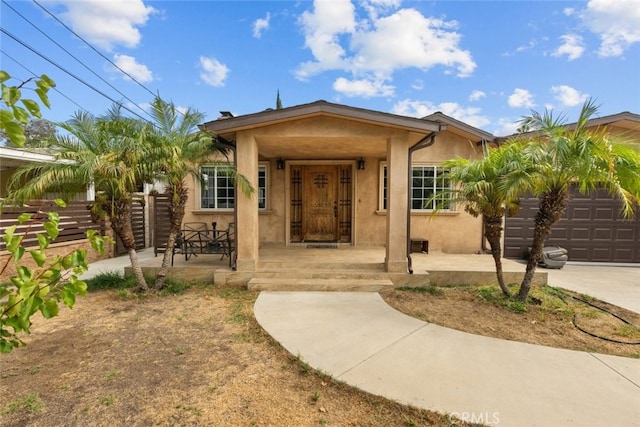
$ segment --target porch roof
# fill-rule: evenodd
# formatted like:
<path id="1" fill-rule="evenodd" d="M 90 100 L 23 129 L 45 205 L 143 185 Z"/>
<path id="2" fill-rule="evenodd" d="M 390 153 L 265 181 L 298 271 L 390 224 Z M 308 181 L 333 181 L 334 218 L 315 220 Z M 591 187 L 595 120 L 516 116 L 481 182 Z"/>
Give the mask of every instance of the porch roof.
<path id="1" fill-rule="evenodd" d="M 238 131 L 276 124 L 292 120 L 321 116 L 325 116 L 346 119 L 358 122 L 411 131 L 419 133 L 428 134 L 442 129 L 442 125 L 436 121 L 415 118 L 332 103 L 322 100 L 310 103 L 281 109 L 269 109 L 261 112 L 234 117 L 225 117 L 203 124 L 203 126 L 223 136 L 232 134 Z"/>
<path id="2" fill-rule="evenodd" d="M 361 157 L 385 157 L 387 148 L 386 143 L 389 135 L 398 131 L 408 132 L 412 135 L 411 140 L 418 140 L 427 135 L 446 129 L 446 124 L 433 121 L 381 112 L 327 102 L 323 100 L 277 110 L 269 109 L 261 112 L 234 117 L 224 113 L 222 118 L 205 123 L 203 127 L 215 132 L 218 136 L 230 142 L 236 142 L 236 132 L 251 130 L 259 130 L 260 155 L 264 158 L 283 157 L 290 159 L 349 159 Z M 370 126 L 370 129 L 380 128 L 379 132 L 375 131 L 364 134 L 350 132 L 347 127 L 333 125 L 317 127 L 319 119 L 338 120 Z M 311 132 L 306 126 L 311 123 L 316 123 L 316 132 Z M 286 129 L 281 126 L 286 125 Z"/>

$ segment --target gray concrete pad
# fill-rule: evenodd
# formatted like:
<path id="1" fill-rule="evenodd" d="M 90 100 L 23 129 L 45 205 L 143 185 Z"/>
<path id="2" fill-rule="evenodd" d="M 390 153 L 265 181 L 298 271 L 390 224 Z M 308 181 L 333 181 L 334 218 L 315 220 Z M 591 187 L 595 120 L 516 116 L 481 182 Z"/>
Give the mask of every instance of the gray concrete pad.
<path id="1" fill-rule="evenodd" d="M 113 272 L 117 272 L 124 275 L 124 268 L 131 265 L 130 258 L 128 255 L 118 256 L 119 257 L 110 258 L 89 263 L 89 269 L 78 278 L 85 280 L 92 278 L 102 273 Z M 137 251 L 138 258 L 141 263 L 154 257 L 154 248 L 147 248 L 142 250 Z M 160 258 L 164 255 L 159 253 L 158 257 Z"/>
<path id="2" fill-rule="evenodd" d="M 545 269 L 548 273 L 548 281 L 549 285 L 568 289 L 588 295 L 621 307 L 640 313 L 640 265 L 635 266 L 627 265 L 621 266 L 603 263 L 599 264 L 575 264 L 569 263 L 560 270 Z"/>
<path id="3" fill-rule="evenodd" d="M 379 294 L 370 292 L 330 292 L 331 298 L 324 298 L 328 293 L 316 292 L 262 292 L 255 304 L 254 311 L 257 321 L 269 325 L 268 332 L 292 354 L 298 356 L 315 368 L 333 375 L 340 375 L 361 361 L 380 351 L 425 325 L 425 323 L 395 311 L 389 313 Z M 289 308 L 282 311 L 283 302 Z M 334 321 L 337 314 L 340 318 L 339 322 Z"/>
<path id="4" fill-rule="evenodd" d="M 394 400 L 492 425 L 521 426 L 607 426 L 611 425 L 640 426 L 640 360 L 592 354 L 494 339 L 456 331 L 422 322 L 399 313 L 389 306 L 377 295 L 364 293 L 328 293 L 262 292 L 256 301 L 255 314 L 259 323 L 292 354 L 297 355 L 312 366 L 359 388 Z"/>

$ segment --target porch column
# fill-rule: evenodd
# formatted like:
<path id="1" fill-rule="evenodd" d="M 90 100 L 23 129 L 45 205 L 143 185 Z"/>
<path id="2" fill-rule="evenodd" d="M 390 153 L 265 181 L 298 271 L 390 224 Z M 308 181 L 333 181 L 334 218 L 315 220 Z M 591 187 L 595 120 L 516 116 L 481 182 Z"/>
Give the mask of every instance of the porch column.
<path id="1" fill-rule="evenodd" d="M 385 264 L 387 272 L 402 273 L 408 272 L 407 247 L 407 215 L 408 193 L 407 182 L 408 160 L 408 135 L 391 137 L 387 144 L 387 164 L 388 169 L 387 182 L 388 189 L 387 194 L 387 202 L 386 253 Z"/>
<path id="2" fill-rule="evenodd" d="M 237 260 L 237 271 L 255 271 L 257 266 L 259 249 L 259 222 L 257 202 L 258 174 L 258 147 L 254 136 L 239 132 L 236 143 L 237 172 L 247 178 L 255 190 L 252 195 L 247 196 L 238 188 L 236 192 L 236 210 Z"/>

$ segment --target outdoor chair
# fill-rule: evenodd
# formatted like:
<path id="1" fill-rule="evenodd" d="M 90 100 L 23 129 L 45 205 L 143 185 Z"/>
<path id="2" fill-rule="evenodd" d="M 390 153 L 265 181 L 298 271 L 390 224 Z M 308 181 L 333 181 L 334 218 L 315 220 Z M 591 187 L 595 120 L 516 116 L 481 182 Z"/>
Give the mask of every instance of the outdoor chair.
<path id="1" fill-rule="evenodd" d="M 229 266 L 233 267 L 235 260 L 235 223 L 230 223 L 227 229 L 221 230 L 217 228 L 217 224 L 213 221 L 211 230 L 205 222 L 192 222 L 185 223 L 177 237 L 172 256 L 172 266 L 175 253 L 183 253 L 187 262 L 191 256 L 196 256 L 199 254 L 221 254 L 221 261 L 225 256 L 229 257 Z"/>

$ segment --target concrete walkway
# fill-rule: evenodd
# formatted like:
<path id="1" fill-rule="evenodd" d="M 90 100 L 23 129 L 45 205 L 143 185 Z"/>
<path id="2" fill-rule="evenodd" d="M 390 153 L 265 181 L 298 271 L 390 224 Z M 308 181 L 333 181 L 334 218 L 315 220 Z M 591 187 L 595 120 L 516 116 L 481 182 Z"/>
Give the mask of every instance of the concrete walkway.
<path id="1" fill-rule="evenodd" d="M 581 264 L 569 263 L 559 270 L 547 269 L 549 285 L 564 288 L 588 295 L 640 314 L 640 265 L 617 265 L 602 263 Z"/>
<path id="2" fill-rule="evenodd" d="M 539 346 L 495 339 L 461 332 L 426 323 L 399 313 L 386 304 L 378 293 L 262 292 L 255 303 L 255 316 L 261 326 L 291 353 L 334 378 L 374 394 L 423 408 L 453 414 L 462 419 L 490 425 L 517 426 L 640 426 L 640 360 Z"/>
<path id="3" fill-rule="evenodd" d="M 473 422 L 504 426 L 640 426 L 640 360 L 559 349 L 494 339 L 456 331 L 420 321 L 395 311 L 376 293 L 264 292 L 257 299 L 254 309 L 257 322 L 291 353 L 335 378 L 377 395 L 420 407 L 450 414 Z M 567 264 L 562 270 L 549 270 L 549 284 L 581 292 L 640 313 L 640 269 L 636 266 L 582 265 Z M 130 259 L 125 256 L 93 263 L 83 279 L 105 271 L 123 271 Z M 154 258 L 152 248 L 139 252 L 140 261 Z"/>

